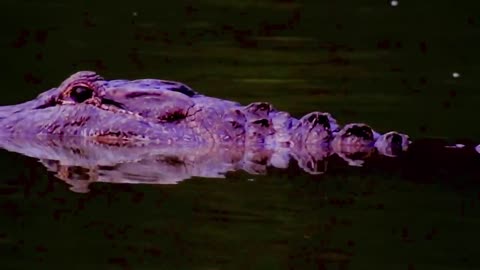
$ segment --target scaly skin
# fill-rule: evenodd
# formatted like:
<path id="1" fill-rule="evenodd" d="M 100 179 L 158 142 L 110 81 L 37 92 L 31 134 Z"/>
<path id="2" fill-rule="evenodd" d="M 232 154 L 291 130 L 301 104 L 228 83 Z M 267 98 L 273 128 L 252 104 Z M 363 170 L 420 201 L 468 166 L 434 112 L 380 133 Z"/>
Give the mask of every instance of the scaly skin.
<path id="1" fill-rule="evenodd" d="M 274 151 L 286 148 L 292 153 L 315 152 L 319 149 L 332 148 L 338 153 L 344 153 L 345 158 L 354 153 L 375 147 L 381 152 L 391 156 L 408 148 L 408 136 L 395 132 L 380 135 L 364 124 L 350 124 L 340 129 L 336 121 L 329 113 L 319 112 L 312 112 L 299 119 L 295 119 L 285 112 L 278 111 L 269 103 L 257 102 L 244 106 L 238 103 L 205 96 L 198 93 L 182 83 L 161 80 L 147 79 L 131 81 L 123 80 L 105 80 L 94 72 L 84 71 L 75 73 L 57 87 L 42 93 L 34 100 L 18 105 L 0 107 L 0 136 L 7 138 L 20 138 L 47 137 L 51 138 L 82 137 L 97 143 L 112 145 L 132 145 L 140 143 L 154 143 L 185 147 L 190 149 L 209 148 L 213 146 L 224 146 L 248 149 L 270 149 Z"/>

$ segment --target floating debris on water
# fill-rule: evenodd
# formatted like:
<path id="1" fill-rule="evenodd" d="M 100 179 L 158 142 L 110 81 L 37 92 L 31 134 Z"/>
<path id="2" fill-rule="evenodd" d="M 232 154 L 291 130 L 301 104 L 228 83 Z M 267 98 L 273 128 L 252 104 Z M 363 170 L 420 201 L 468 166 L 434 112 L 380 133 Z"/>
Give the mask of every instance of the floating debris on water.
<path id="1" fill-rule="evenodd" d="M 445 148 L 455 148 L 460 149 L 465 147 L 465 145 L 463 144 L 454 144 L 456 145 L 445 146 Z"/>
<path id="2" fill-rule="evenodd" d="M 135 10 L 132 14 L 132 16 L 137 16 L 138 14 Z"/>
<path id="3" fill-rule="evenodd" d="M 480 144 L 476 146 L 475 150 L 480 154 Z"/>
<path id="4" fill-rule="evenodd" d="M 460 76 L 461 75 L 457 72 L 453 72 L 452 75 L 453 78 L 459 78 Z"/>
<path id="5" fill-rule="evenodd" d="M 390 2 L 391 6 L 395 7 L 396 6 L 400 3 L 399 2 L 395 0 L 393 0 Z"/>

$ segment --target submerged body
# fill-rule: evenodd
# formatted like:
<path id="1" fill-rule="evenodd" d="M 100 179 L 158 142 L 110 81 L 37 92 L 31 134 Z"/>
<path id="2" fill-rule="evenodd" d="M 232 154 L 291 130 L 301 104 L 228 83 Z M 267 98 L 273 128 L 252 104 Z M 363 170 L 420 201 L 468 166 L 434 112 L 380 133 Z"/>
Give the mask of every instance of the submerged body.
<path id="1" fill-rule="evenodd" d="M 78 136 L 88 138 L 98 143 L 105 144 L 125 145 L 146 142 L 153 142 L 171 145 L 180 145 L 196 148 L 217 145 L 225 145 L 230 147 L 311 149 L 327 147 L 331 147 L 347 154 L 365 147 L 373 147 L 388 154 L 406 150 L 408 146 L 408 136 L 393 131 L 382 135 L 375 132 L 366 124 L 348 124 L 341 129 L 334 118 L 327 112 L 312 112 L 299 119 L 292 118 L 288 113 L 276 110 L 269 103 L 257 102 L 244 106 L 235 102 L 201 95 L 182 83 L 161 80 L 147 79 L 131 81 L 125 80 L 105 80 L 94 72 L 84 71 L 73 74 L 58 87 L 42 93 L 34 100 L 18 105 L 0 107 L 0 136 L 24 137 L 41 136 L 57 137 Z"/>

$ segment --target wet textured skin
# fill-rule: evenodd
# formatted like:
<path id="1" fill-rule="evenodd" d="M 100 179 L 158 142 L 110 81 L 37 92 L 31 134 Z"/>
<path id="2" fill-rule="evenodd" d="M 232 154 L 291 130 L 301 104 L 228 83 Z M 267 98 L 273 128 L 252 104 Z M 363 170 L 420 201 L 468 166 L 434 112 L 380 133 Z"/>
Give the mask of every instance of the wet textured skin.
<path id="1" fill-rule="evenodd" d="M 105 80 L 94 72 L 84 71 L 73 74 L 58 86 L 41 94 L 35 99 L 22 104 L 0 107 L 0 136 L 4 138 L 49 138 L 82 137 L 99 144 L 118 145 L 129 145 L 155 142 L 159 144 L 185 147 L 190 149 L 217 146 L 225 146 L 238 148 L 281 149 L 287 148 L 289 152 L 315 152 L 319 149 L 332 148 L 348 157 L 349 153 L 356 153 L 365 148 L 370 149 L 375 148 L 388 156 L 408 149 L 408 136 L 396 132 L 392 132 L 381 135 L 365 124 L 349 124 L 341 128 L 329 113 L 321 112 L 312 112 L 299 119 L 292 118 L 287 112 L 277 111 L 271 104 L 264 102 L 256 102 L 245 106 L 235 102 L 201 95 L 189 87 L 178 82 L 151 79 L 133 80 Z"/>

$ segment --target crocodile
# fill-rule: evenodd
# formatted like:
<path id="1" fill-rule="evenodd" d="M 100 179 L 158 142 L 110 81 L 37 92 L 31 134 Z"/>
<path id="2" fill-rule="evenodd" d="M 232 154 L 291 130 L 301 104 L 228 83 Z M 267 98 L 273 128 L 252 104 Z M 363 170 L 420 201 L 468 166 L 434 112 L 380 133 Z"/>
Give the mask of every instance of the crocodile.
<path id="1" fill-rule="evenodd" d="M 26 138 L 41 137 L 57 138 L 72 137 L 83 137 L 100 144 L 125 146 L 152 142 L 164 145 L 181 146 L 190 149 L 218 146 L 253 149 L 257 148 L 275 150 L 288 148 L 288 152 L 315 152 L 326 147 L 332 147 L 338 153 L 343 153 L 345 159 L 360 152 L 368 152 L 373 148 L 387 155 L 394 156 L 408 149 L 410 141 L 408 135 L 393 131 L 382 134 L 378 133 L 365 123 L 352 123 L 341 127 L 329 112 L 310 112 L 299 119 L 292 117 L 289 113 L 275 109 L 269 102 L 256 102 L 246 105 L 233 101 L 202 95 L 188 86 L 179 82 L 155 79 L 123 80 L 106 80 L 95 72 L 89 71 L 80 71 L 70 76 L 58 86 L 40 94 L 35 99 L 20 104 L 0 107 L 0 137 Z"/>

